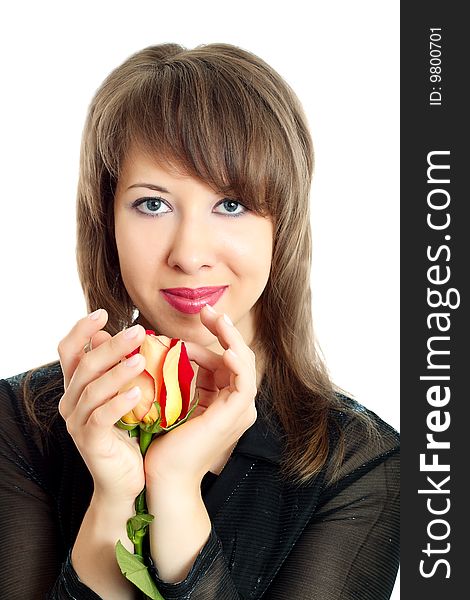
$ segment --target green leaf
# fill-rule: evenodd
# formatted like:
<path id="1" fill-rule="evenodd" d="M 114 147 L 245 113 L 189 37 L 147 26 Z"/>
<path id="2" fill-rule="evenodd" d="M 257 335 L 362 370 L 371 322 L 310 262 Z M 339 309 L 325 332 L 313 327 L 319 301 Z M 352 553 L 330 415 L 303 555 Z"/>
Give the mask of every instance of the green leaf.
<path id="1" fill-rule="evenodd" d="M 141 537 L 147 530 L 149 523 L 153 522 L 154 516 L 148 513 L 141 513 L 143 514 L 138 514 L 128 519 L 126 524 L 127 534 L 129 539 L 135 544 L 137 535 L 136 537 L 137 532 L 142 532 Z"/>
<path id="2" fill-rule="evenodd" d="M 134 532 L 145 528 L 153 521 L 154 517 L 153 515 L 146 513 L 138 514 L 130 518 L 129 521 Z"/>
<path id="3" fill-rule="evenodd" d="M 132 518 L 135 519 L 141 523 L 142 523 L 142 526 L 146 525 L 153 521 L 154 517 L 154 515 L 147 513 L 141 513 L 143 514 L 134 515 L 136 516 Z"/>
<path id="4" fill-rule="evenodd" d="M 160 424 L 160 418 L 159 420 L 155 422 L 151 425 L 148 425 L 142 422 L 139 425 L 140 429 L 148 433 L 153 434 L 157 434 L 161 432 L 162 428 Z"/>
<path id="5" fill-rule="evenodd" d="M 146 505 L 146 488 L 144 487 L 143 489 L 136 498 L 135 501 L 135 509 L 137 514 L 143 514 L 147 512 Z"/>
<path id="6" fill-rule="evenodd" d="M 135 539 L 135 532 L 132 526 L 131 519 L 129 519 L 126 524 L 126 527 L 127 535 L 130 541 L 135 545 L 136 540 Z"/>
<path id="7" fill-rule="evenodd" d="M 144 563 L 142 557 L 132 554 L 118 541 L 115 547 L 115 553 L 118 564 L 123 575 L 152 600 L 164 600 L 163 596 L 159 592 Z"/>

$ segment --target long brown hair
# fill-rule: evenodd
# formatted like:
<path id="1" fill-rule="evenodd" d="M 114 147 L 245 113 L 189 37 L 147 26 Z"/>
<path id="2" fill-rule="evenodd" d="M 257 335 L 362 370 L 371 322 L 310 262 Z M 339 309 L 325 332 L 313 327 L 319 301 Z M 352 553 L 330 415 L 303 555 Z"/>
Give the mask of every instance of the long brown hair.
<path id="1" fill-rule="evenodd" d="M 276 415 L 286 433 L 282 470 L 299 481 L 306 481 L 321 469 L 328 457 L 331 408 L 342 408 L 317 348 L 313 332 L 310 289 L 311 243 L 309 196 L 314 162 L 312 141 L 304 112 L 294 92 L 278 73 L 257 56 L 234 45 L 218 43 L 187 49 L 174 43 L 152 46 L 134 54 L 108 76 L 96 93 L 89 108 L 82 139 L 77 204 L 77 259 L 79 275 L 89 311 L 104 307 L 110 314 L 106 329 L 113 335 L 134 321 L 136 309 L 122 282 L 114 233 L 113 198 L 124 157 L 133 143 L 153 156 L 177 166 L 179 170 L 202 180 L 221 192 L 239 199 L 250 209 L 273 218 L 274 240 L 271 272 L 268 283 L 255 308 L 257 330 L 253 348 L 266 362 L 265 382 L 269 391 L 269 403 L 260 407 L 264 412 Z"/>

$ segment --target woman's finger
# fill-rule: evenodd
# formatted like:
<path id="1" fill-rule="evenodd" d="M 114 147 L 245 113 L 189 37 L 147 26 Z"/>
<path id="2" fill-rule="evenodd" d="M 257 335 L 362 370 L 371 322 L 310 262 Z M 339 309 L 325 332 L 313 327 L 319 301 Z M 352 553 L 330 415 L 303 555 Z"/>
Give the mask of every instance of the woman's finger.
<path id="1" fill-rule="evenodd" d="M 225 373 L 225 384 L 218 383 L 218 386 L 215 380 L 214 373 L 202 367 L 199 367 L 196 380 L 195 388 L 195 392 L 198 402 L 198 414 L 201 414 L 211 404 L 216 400 L 219 394 L 219 390 L 230 382 L 230 373 Z"/>
<path id="2" fill-rule="evenodd" d="M 118 394 L 108 401 L 96 408 L 90 415 L 87 422 L 87 425 L 97 429 L 100 435 L 107 435 L 107 433 L 122 416 L 135 408 L 141 399 L 141 392 L 139 387 L 136 386 L 127 392 Z"/>
<path id="3" fill-rule="evenodd" d="M 223 358 L 224 362 L 231 373 L 230 387 L 231 391 L 240 393 L 251 401 L 255 397 L 257 392 L 256 383 L 256 370 L 248 369 L 245 362 L 229 348 L 228 350 L 224 352 Z"/>
<path id="4" fill-rule="evenodd" d="M 90 341 L 90 350 L 94 349 L 98 347 L 102 344 L 109 340 L 112 336 L 107 332 L 103 330 L 99 330 L 94 336 L 93 335 Z"/>
<path id="5" fill-rule="evenodd" d="M 79 363 L 85 352 L 85 347 L 96 334 L 100 330 L 104 327 L 108 319 L 108 315 L 105 309 L 99 309 L 78 321 L 71 330 L 60 342 L 58 346 L 59 359 L 64 377 L 64 387 L 67 388 L 72 377 Z"/>
<path id="6" fill-rule="evenodd" d="M 194 361 L 197 365 L 213 372 L 215 371 L 223 365 L 222 356 L 198 344 L 191 342 L 185 342 L 185 344 L 189 360 Z"/>
<path id="7" fill-rule="evenodd" d="M 145 366 L 145 359 L 141 354 L 137 354 L 121 362 L 97 379 L 93 381 L 86 386 L 74 411 L 73 420 L 75 427 L 80 427 L 86 424 L 96 409 L 106 404 L 119 393 L 120 390 L 128 384 L 144 370 Z M 111 426 L 124 415 L 128 412 L 124 405 L 121 412 L 114 421 L 107 424 Z M 135 397 L 135 391 L 128 396 L 131 401 Z M 151 400 L 147 408 L 150 410 Z M 137 394 L 140 396 L 140 389 Z"/>
<path id="8" fill-rule="evenodd" d="M 75 409 L 78 402 L 87 385 L 99 378 L 108 371 L 120 362 L 122 358 L 128 355 L 141 345 L 145 337 L 145 329 L 140 325 L 136 325 L 120 332 L 89 352 L 82 355 L 81 359 L 72 376 L 66 389 L 66 393 L 62 399 L 60 409 L 62 415 L 67 418 Z"/>
<path id="9" fill-rule="evenodd" d="M 200 317 L 201 321 L 213 335 L 217 337 L 222 347 L 226 350 L 230 348 L 241 357 L 250 357 L 253 353 L 246 343 L 241 333 L 233 324 L 229 317 L 224 313 L 218 313 L 209 305 L 205 305 L 200 312 Z"/>
<path id="10" fill-rule="evenodd" d="M 196 380 L 196 388 L 206 390 L 212 392 L 216 392 L 222 387 L 224 387 L 229 384 L 229 375 L 227 381 L 227 376 L 225 377 L 226 381 L 221 384 L 223 385 L 217 385 L 214 375 L 212 371 L 200 366 L 198 369 Z"/>

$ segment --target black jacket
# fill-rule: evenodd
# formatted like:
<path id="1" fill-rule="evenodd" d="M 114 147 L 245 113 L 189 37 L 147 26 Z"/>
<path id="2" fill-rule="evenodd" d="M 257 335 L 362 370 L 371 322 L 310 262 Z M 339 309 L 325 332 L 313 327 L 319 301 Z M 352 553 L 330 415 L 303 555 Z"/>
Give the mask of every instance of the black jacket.
<path id="1" fill-rule="evenodd" d="M 330 463 L 310 484 L 299 486 L 280 477 L 279 463 L 283 447 L 281 432 L 270 425 L 259 410 L 257 421 L 240 439 L 230 459 L 219 476 L 207 475 L 203 480 L 202 493 L 212 524 L 211 534 L 185 580 L 176 584 L 163 583 L 153 570 L 157 585 L 165 600 L 229 600 L 240 599 L 291 600 L 382 600 L 389 599 L 398 567 L 399 495 L 398 434 L 376 416 L 381 439 L 367 439 L 358 419 L 339 412 L 337 417 L 345 435 L 346 447 L 345 458 L 339 473 L 333 474 Z M 0 516 L 2 524 L 0 547 L 0 588 L 3 597 L 11 599 L 59 598 L 96 599 L 100 597 L 80 582 L 70 562 L 70 552 L 92 495 L 92 480 L 60 416 L 54 422 L 50 435 L 45 440 L 31 424 L 24 411 L 20 388 L 23 374 L 0 382 Z M 56 377 L 61 368 L 57 364 L 37 373 L 33 380 L 34 389 L 40 390 L 52 375 Z M 56 392 L 41 400 L 56 412 L 58 397 Z M 358 411 L 366 409 L 344 397 Z"/>

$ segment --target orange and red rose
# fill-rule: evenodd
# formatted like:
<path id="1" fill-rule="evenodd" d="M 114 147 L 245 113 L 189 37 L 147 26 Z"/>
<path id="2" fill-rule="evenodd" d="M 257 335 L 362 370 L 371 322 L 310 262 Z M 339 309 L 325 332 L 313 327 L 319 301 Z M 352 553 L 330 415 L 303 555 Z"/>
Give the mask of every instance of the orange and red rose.
<path id="1" fill-rule="evenodd" d="M 145 370 L 119 391 L 124 392 L 137 385 L 141 390 L 141 400 L 133 410 L 123 416 L 118 424 L 128 430 L 138 426 L 147 427 L 158 425 L 161 429 L 166 429 L 180 422 L 188 416 L 190 404 L 190 391 L 191 383 L 194 373 L 189 360 L 184 342 L 178 339 L 174 339 L 161 335 L 155 335 L 155 331 L 147 330 L 147 335 L 142 345 L 134 350 L 129 356 L 138 353 L 142 354 L 146 360 Z"/>

